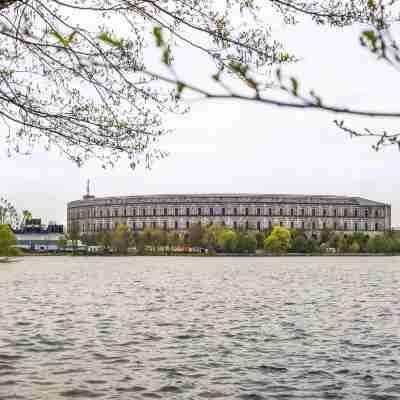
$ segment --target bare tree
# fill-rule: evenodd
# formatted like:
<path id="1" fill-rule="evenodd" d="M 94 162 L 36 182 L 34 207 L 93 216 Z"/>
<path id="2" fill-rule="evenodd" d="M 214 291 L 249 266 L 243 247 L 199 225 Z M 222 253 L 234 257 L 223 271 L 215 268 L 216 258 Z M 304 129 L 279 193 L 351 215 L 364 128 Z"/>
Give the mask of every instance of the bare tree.
<path id="1" fill-rule="evenodd" d="M 295 23 L 300 17 L 311 18 L 315 23 L 342 26 L 358 22 L 369 25 L 361 37 L 362 44 L 374 54 L 397 68 L 398 64 L 398 48 L 389 31 L 390 23 L 397 19 L 390 1 L 364 0 L 325 0 L 318 1 L 280 0 L 84 0 L 77 2 L 70 0 L 0 0 L 0 35 L 2 42 L 0 50 L 0 117 L 8 127 L 6 141 L 9 152 L 30 152 L 35 145 L 40 144 L 49 149 L 56 148 L 80 165 L 89 158 L 99 159 L 104 167 L 112 165 L 123 156 L 128 156 L 133 167 L 143 160 L 148 166 L 156 158 L 165 154 L 157 148 L 157 139 L 167 132 L 164 123 L 165 114 L 185 111 L 179 101 L 184 91 L 190 90 L 208 98 L 226 98 L 261 102 L 268 105 L 306 109 L 315 109 L 346 114 L 399 117 L 400 113 L 384 113 L 371 110 L 358 110 L 326 104 L 320 96 L 314 93 L 302 93 L 298 80 L 292 77 L 285 78 L 280 66 L 295 60 L 273 36 L 265 10 L 273 12 L 272 18 L 281 17 L 287 23 Z M 183 81 L 174 70 L 174 45 L 189 46 L 210 57 L 215 64 L 213 79 L 222 91 L 215 93 Z M 146 46 L 155 42 L 162 51 L 162 60 L 169 68 L 169 75 L 162 76 L 154 70 L 145 55 Z M 246 95 L 236 93 L 229 86 L 230 78 L 239 79 L 251 93 Z M 293 101 L 279 101 L 269 96 L 272 91 L 285 92 L 294 97 Z M 385 134 L 383 142 L 397 142 L 398 136 Z M 338 121 L 338 126 L 344 129 L 344 122 Z M 160 80 L 174 85 L 161 84 Z M 270 73 L 276 69 L 275 78 Z"/>

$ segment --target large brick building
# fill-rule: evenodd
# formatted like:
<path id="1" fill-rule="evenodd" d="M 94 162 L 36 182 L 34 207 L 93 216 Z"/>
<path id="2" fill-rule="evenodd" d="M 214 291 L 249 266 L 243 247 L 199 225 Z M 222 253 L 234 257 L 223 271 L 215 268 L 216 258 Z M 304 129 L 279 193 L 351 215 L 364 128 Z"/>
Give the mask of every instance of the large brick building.
<path id="1" fill-rule="evenodd" d="M 391 205 L 373 201 L 358 197 L 351 197 L 324 195 L 235 194 L 196 194 L 140 195 L 97 198 L 88 194 L 81 200 L 73 201 L 68 204 L 68 231 L 75 225 L 81 234 L 94 234 L 98 232 L 113 229 L 117 224 L 125 223 L 133 230 L 142 230 L 146 228 L 153 228 L 185 231 L 193 224 L 200 222 L 203 224 L 218 223 L 233 229 L 268 230 L 277 225 L 303 230 L 310 235 L 317 235 L 325 229 L 341 232 L 375 232 L 382 233 L 391 229 Z"/>

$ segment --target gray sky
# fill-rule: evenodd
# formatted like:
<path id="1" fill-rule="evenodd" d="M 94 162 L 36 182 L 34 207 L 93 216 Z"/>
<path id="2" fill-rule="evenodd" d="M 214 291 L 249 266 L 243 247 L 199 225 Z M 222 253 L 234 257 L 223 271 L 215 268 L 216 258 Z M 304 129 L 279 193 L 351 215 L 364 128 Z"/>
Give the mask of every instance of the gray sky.
<path id="1" fill-rule="evenodd" d="M 66 202 L 80 198 L 84 192 L 86 179 L 90 177 L 94 194 L 98 196 L 164 193 L 243 192 L 357 195 L 392 204 L 393 226 L 400 226 L 400 193 L 397 189 L 400 153 L 395 147 L 385 149 L 377 153 L 371 149 L 371 141 L 350 139 L 334 126 L 332 114 L 272 108 L 261 105 L 235 102 L 197 101 L 191 104 L 192 110 L 184 116 L 168 117 L 168 125 L 176 131 L 160 141 L 160 148 L 171 151 L 169 157 L 156 163 L 150 171 L 142 167 L 132 172 L 124 161 L 114 169 L 104 171 L 95 161 L 79 168 L 55 152 L 43 152 L 38 149 L 30 157 L 16 156 L 8 159 L 4 146 L 0 153 L 0 172 L 1 192 L 20 209 L 30 209 L 34 216 L 66 223 Z M 372 59 L 360 46 L 358 40 L 359 28 L 336 31 L 316 27 L 309 23 L 292 28 L 284 28 L 281 33 L 287 45 L 302 61 L 291 67 L 291 72 L 300 78 L 301 84 L 314 89 L 332 102 L 363 108 L 393 109 L 398 103 L 398 82 L 396 72 Z M 178 69 L 186 71 L 185 76 L 193 82 L 204 83 L 212 71 L 192 54 L 185 54 L 184 63 Z M 399 124 L 397 120 L 362 120 L 353 118 L 346 121 L 359 128 L 366 126 L 394 131 Z"/>

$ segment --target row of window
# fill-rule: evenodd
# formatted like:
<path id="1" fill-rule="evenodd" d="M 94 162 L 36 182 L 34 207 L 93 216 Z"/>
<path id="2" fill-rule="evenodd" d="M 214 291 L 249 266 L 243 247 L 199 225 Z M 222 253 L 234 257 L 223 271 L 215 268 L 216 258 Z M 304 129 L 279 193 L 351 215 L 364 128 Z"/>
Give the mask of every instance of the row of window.
<path id="1" fill-rule="evenodd" d="M 314 221 L 306 224 L 304 221 L 296 224 L 293 220 L 287 223 L 281 221 L 278 225 L 293 229 L 310 230 L 314 231 L 319 230 L 331 229 L 336 231 L 340 230 L 365 231 L 380 231 L 384 228 L 378 223 L 373 224 L 363 223 L 365 224 L 357 223 L 352 224 L 345 222 L 342 225 L 334 221 L 332 225 L 324 221 L 321 225 Z M 134 222 L 130 225 L 132 230 L 143 230 L 147 228 L 160 229 L 168 230 L 169 229 L 190 229 L 190 222 L 186 221 L 183 225 L 176 221 L 172 224 L 169 224 L 166 220 L 159 224 L 154 221 L 149 224 L 145 222 L 139 223 Z M 258 220 L 255 225 L 247 221 L 243 224 L 239 224 L 235 220 L 231 226 L 234 230 L 243 228 L 247 230 L 256 229 L 260 231 L 263 229 L 272 229 L 274 224 L 269 220 L 266 227 Z M 82 232 L 97 232 L 110 230 L 118 225 L 118 223 L 111 224 L 109 221 L 105 223 L 93 224 L 82 224 Z M 225 226 L 224 221 L 221 225 Z"/>
<path id="2" fill-rule="evenodd" d="M 160 209 L 154 208 L 150 210 L 146 208 L 118 209 L 119 208 L 95 209 L 81 210 L 80 214 L 71 212 L 70 216 L 84 218 L 96 217 L 145 216 L 167 216 L 171 215 L 176 216 L 213 216 L 218 215 L 222 216 L 231 215 L 236 216 L 240 215 L 247 216 L 260 216 L 264 215 L 269 216 L 309 216 L 336 217 L 340 216 L 347 217 L 363 217 L 367 218 L 371 216 L 376 217 L 383 217 L 383 210 L 377 208 L 373 212 L 368 209 L 350 209 L 346 208 L 342 209 L 335 208 L 331 214 L 327 208 L 320 209 L 316 208 L 292 208 L 288 209 L 282 208 L 277 209 L 271 208 L 238 208 L 236 207 L 229 209 L 223 207 L 216 209 L 212 207 L 206 208 L 199 207 L 195 209 L 187 207 L 185 211 L 179 208 L 166 208 Z"/>

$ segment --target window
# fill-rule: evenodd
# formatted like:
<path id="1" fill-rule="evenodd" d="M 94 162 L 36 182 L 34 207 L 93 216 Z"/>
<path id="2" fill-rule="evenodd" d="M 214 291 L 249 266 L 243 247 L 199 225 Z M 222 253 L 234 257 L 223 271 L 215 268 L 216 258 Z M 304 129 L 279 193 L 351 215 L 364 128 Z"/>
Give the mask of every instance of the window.
<path id="1" fill-rule="evenodd" d="M 375 217 L 379 217 L 379 211 L 377 210 L 375 210 Z"/>
<path id="2" fill-rule="evenodd" d="M 174 212 L 176 217 L 177 216 L 179 215 L 179 211 L 178 208 L 175 208 Z"/>
<path id="3" fill-rule="evenodd" d="M 156 227 L 156 223 L 154 220 L 152 223 L 152 228 L 155 229 Z"/>
<path id="4" fill-rule="evenodd" d="M 294 214 L 294 210 L 295 209 L 291 208 L 290 213 L 290 214 L 293 218 Z"/>
<path id="5" fill-rule="evenodd" d="M 153 209 L 153 216 L 156 216 L 157 214 L 156 209 Z"/>
<path id="6" fill-rule="evenodd" d="M 237 214 L 237 210 L 236 206 L 233 210 L 234 215 L 236 216 Z"/>
<path id="7" fill-rule="evenodd" d="M 303 220 L 301 223 L 301 229 L 304 230 L 305 230 L 305 223 Z M 302 211 L 304 211 L 303 209 Z"/>
<path id="8" fill-rule="evenodd" d="M 163 230 L 167 230 L 167 221 L 163 221 Z"/>
<path id="9" fill-rule="evenodd" d="M 257 223 L 257 230 L 260 231 L 261 229 L 261 224 L 259 220 Z"/>
<path id="10" fill-rule="evenodd" d="M 337 222 L 334 222 L 333 225 L 333 229 L 336 230 L 337 230 Z"/>
<path id="11" fill-rule="evenodd" d="M 316 224 L 313 220 L 312 225 L 312 230 L 316 230 Z"/>
<path id="12" fill-rule="evenodd" d="M 247 208 L 245 208 L 245 216 L 248 216 L 249 214 L 249 209 Z"/>
<path id="13" fill-rule="evenodd" d="M 136 229 L 136 222 L 133 222 L 132 225 L 132 230 L 135 231 Z"/>
<path id="14" fill-rule="evenodd" d="M 315 217 L 316 215 L 316 209 L 314 208 L 312 208 L 312 216 Z"/>
<path id="15" fill-rule="evenodd" d="M 357 217 L 358 217 L 358 209 L 354 209 L 354 216 Z"/>
<path id="16" fill-rule="evenodd" d="M 323 230 L 326 230 L 327 228 L 325 220 L 323 223 Z"/>
<path id="17" fill-rule="evenodd" d="M 189 229 L 190 227 L 190 223 L 188 220 L 186 223 L 186 229 Z"/>
<path id="18" fill-rule="evenodd" d="M 379 227 L 378 223 L 375 223 L 375 231 L 379 231 Z"/>
<path id="19" fill-rule="evenodd" d="M 133 216 L 136 216 L 136 209 L 135 208 L 131 211 L 133 212 Z"/>
<path id="20" fill-rule="evenodd" d="M 174 226 L 175 230 L 179 229 L 178 228 L 178 221 L 175 221 Z"/>
<path id="21" fill-rule="evenodd" d="M 237 223 L 238 222 L 234 221 L 233 226 L 233 227 L 236 231 L 237 227 Z"/>
<path id="22" fill-rule="evenodd" d="M 260 216 L 261 214 L 261 209 L 259 208 L 257 208 L 257 216 Z"/>
<path id="23" fill-rule="evenodd" d="M 198 208 L 198 215 L 201 216 L 202 214 L 202 213 L 201 210 L 202 212 L 201 208 Z"/>
<path id="24" fill-rule="evenodd" d="M 190 216 L 190 208 L 186 208 L 186 216 Z"/>
<path id="25" fill-rule="evenodd" d="M 338 212 L 337 214 L 337 209 L 334 209 L 334 217 L 338 217 L 337 216 Z"/>
<path id="26" fill-rule="evenodd" d="M 294 223 L 292 220 L 290 223 L 290 228 L 293 229 L 294 229 Z"/>
<path id="27" fill-rule="evenodd" d="M 323 216 L 326 217 L 327 213 L 327 211 L 324 207 L 323 212 Z"/>
<path id="28" fill-rule="evenodd" d="M 345 207 L 344 212 L 344 217 L 347 217 L 348 213 L 348 211 Z"/>
<path id="29" fill-rule="evenodd" d="M 365 208 L 364 213 L 365 218 L 368 218 L 369 216 L 369 211 L 370 210 L 366 209 Z"/>
<path id="30" fill-rule="evenodd" d="M 110 214 L 110 209 L 107 209 L 107 215 L 109 218 Z"/>
<path id="31" fill-rule="evenodd" d="M 301 210 L 301 216 L 305 216 L 305 210 L 303 207 Z"/>
<path id="32" fill-rule="evenodd" d="M 282 216 L 283 216 L 283 210 L 281 207 L 279 210 L 279 215 Z"/>
<path id="33" fill-rule="evenodd" d="M 247 220 L 245 223 L 245 229 L 248 230 L 249 230 L 249 223 Z"/>
<path id="34" fill-rule="evenodd" d="M 347 230 L 347 222 L 344 222 L 344 230 Z"/>
<path id="35" fill-rule="evenodd" d="M 282 228 L 283 225 L 283 222 L 281 221 L 280 220 L 279 224 Z"/>
<path id="36" fill-rule="evenodd" d="M 146 216 L 146 209 L 143 208 L 142 211 L 142 215 L 145 216 Z"/>
<path id="37" fill-rule="evenodd" d="M 268 222 L 268 227 L 271 231 L 272 227 L 272 222 L 270 219 Z"/>
<path id="38" fill-rule="evenodd" d="M 366 232 L 367 230 L 368 232 L 368 223 L 366 222 L 364 227 Z"/>
<path id="39" fill-rule="evenodd" d="M 272 208 L 269 208 L 268 211 L 269 216 L 272 216 Z"/>
<path id="40" fill-rule="evenodd" d="M 99 212 L 101 218 L 102 217 L 102 213 L 103 215 L 101 208 Z"/>
<path id="41" fill-rule="evenodd" d="M 222 208 L 221 211 L 222 216 L 225 216 L 225 208 Z"/>
<path id="42" fill-rule="evenodd" d="M 124 211 L 124 215 L 126 218 L 127 214 L 127 211 L 125 207 Z"/>
<path id="43" fill-rule="evenodd" d="M 354 226 L 354 231 L 358 231 L 358 223 L 355 223 Z"/>
<path id="44" fill-rule="evenodd" d="M 214 211 L 213 208 L 210 208 L 209 211 L 210 216 L 213 216 L 214 215 Z"/>
<path id="45" fill-rule="evenodd" d="M 146 222 L 143 222 L 142 225 L 143 229 L 146 229 Z"/>

